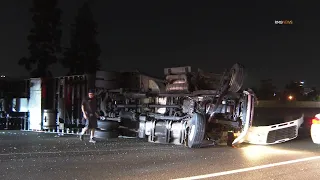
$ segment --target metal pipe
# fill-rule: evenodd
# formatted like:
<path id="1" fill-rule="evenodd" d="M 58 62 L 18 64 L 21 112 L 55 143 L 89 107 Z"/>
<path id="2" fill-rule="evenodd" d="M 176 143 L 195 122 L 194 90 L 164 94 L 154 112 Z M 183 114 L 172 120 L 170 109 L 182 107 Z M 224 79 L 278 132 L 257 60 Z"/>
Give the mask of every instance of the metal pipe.
<path id="1" fill-rule="evenodd" d="M 132 104 L 134 105 L 128 104 L 129 105 L 120 104 L 115 105 L 119 108 L 141 108 L 145 107 L 154 108 L 166 108 L 164 107 L 169 108 L 181 108 L 181 105 L 164 105 L 150 104 L 140 105 L 136 105 Z"/>
<path id="2" fill-rule="evenodd" d="M 75 89 L 76 85 L 74 83 L 74 79 L 76 77 L 74 77 L 72 78 L 71 79 L 71 83 L 70 81 L 71 85 L 71 92 L 72 90 L 71 95 L 71 121 L 74 122 L 75 110 L 75 101 L 74 103 L 75 97 Z"/>
<path id="3" fill-rule="evenodd" d="M 149 114 L 148 117 L 152 117 L 158 120 L 171 120 L 178 121 L 183 119 L 185 117 L 170 116 L 161 115 L 153 114 Z M 140 118 L 141 120 L 141 115 Z"/>
<path id="4" fill-rule="evenodd" d="M 160 93 L 156 94 L 140 93 L 124 93 L 122 94 L 126 97 L 133 98 L 139 98 L 156 97 L 175 97 L 192 96 L 199 96 L 203 95 L 214 96 L 219 97 L 219 94 L 217 94 L 217 90 L 198 90 L 200 91 L 195 91 L 191 93 Z"/>

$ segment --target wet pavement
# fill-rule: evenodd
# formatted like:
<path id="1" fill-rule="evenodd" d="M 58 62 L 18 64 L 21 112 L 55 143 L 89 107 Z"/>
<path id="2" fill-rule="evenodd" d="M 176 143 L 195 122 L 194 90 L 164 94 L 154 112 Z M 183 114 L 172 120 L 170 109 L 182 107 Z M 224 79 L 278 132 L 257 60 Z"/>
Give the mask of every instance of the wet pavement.
<path id="1" fill-rule="evenodd" d="M 306 135 L 290 142 L 269 146 L 256 146 L 244 144 L 237 148 L 233 148 L 220 146 L 197 149 L 189 149 L 182 146 L 153 144 L 137 139 L 126 139 L 122 138 L 105 141 L 99 141 L 95 144 L 88 143 L 88 136 L 84 141 L 80 141 L 78 137 L 70 135 L 62 137 L 55 137 L 56 134 L 14 131 L 0 131 L 0 180 L 28 179 L 32 180 L 43 179 L 49 180 L 53 179 L 74 180 L 87 180 L 126 179 L 130 180 L 139 179 L 169 179 L 198 176 L 190 179 L 209 177 L 216 179 L 319 179 L 315 177 L 320 176 L 320 146 L 313 144 L 310 138 Z M 277 165 L 276 163 L 300 159 L 307 157 L 316 157 L 309 160 Z M 200 176 L 198 175 L 210 174 L 206 176 Z"/>

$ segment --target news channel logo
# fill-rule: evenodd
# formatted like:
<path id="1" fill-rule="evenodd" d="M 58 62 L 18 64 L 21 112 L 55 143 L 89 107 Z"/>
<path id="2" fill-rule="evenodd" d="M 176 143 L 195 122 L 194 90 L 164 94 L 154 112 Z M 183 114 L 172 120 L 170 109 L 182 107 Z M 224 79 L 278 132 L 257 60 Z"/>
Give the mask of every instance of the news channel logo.
<path id="1" fill-rule="evenodd" d="M 293 20 L 276 20 L 273 22 L 277 25 L 292 25 L 293 24 Z"/>

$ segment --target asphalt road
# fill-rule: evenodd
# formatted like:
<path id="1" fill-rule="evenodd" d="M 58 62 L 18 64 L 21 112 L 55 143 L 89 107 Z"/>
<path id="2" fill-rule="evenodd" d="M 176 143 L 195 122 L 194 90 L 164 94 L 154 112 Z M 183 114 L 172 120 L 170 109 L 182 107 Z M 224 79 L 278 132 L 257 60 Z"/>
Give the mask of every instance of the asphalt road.
<path id="1" fill-rule="evenodd" d="M 74 180 L 87 180 L 126 179 L 130 180 L 139 179 L 170 179 L 192 177 L 187 179 L 211 178 L 220 180 L 241 179 L 251 180 L 258 179 L 300 179 L 319 179 L 320 173 L 320 146 L 313 144 L 311 140 L 308 136 L 304 136 L 290 142 L 269 146 L 263 146 L 243 145 L 237 148 L 225 147 L 210 147 L 198 149 L 190 149 L 180 146 L 152 144 L 136 139 L 114 139 L 106 141 L 100 141 L 95 144 L 91 144 L 86 141 L 81 141 L 75 136 L 56 137 L 52 134 L 14 131 L 0 131 L 0 180 L 28 179 L 36 180 L 44 179 L 49 180 L 53 179 Z"/>

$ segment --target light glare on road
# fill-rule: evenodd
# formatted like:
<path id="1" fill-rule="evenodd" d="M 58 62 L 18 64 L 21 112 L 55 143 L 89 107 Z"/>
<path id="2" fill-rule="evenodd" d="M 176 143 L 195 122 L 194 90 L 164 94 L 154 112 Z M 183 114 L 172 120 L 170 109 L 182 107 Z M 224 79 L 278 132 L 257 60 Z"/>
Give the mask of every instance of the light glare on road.
<path id="1" fill-rule="evenodd" d="M 298 154 L 302 153 L 302 152 L 290 150 L 286 150 L 275 148 L 277 147 L 267 146 L 254 145 L 250 145 L 242 148 L 241 149 L 245 157 L 251 160 L 260 160 L 265 158 L 266 156 L 284 154 Z"/>

